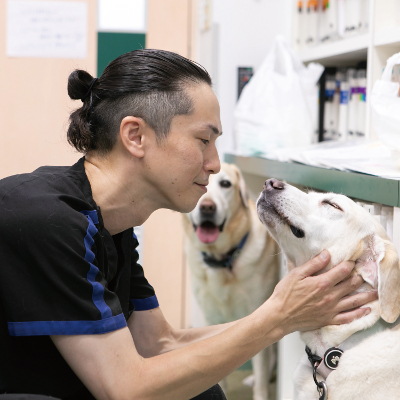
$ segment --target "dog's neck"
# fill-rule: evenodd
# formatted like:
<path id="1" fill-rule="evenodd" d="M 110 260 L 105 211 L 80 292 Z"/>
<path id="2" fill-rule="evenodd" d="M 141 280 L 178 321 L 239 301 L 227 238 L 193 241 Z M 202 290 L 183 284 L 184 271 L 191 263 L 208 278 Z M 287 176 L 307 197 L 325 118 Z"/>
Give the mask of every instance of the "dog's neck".
<path id="1" fill-rule="evenodd" d="M 231 271 L 232 271 L 234 261 L 238 258 L 243 247 L 244 246 L 249 235 L 249 232 L 247 232 L 237 247 L 232 248 L 222 259 L 218 260 L 211 255 L 211 256 L 204 252 L 202 252 L 203 260 L 205 264 L 212 268 L 226 268 Z"/>
<path id="2" fill-rule="evenodd" d="M 357 332 L 368 328 L 374 325 L 380 318 L 379 300 L 367 304 L 372 309 L 370 314 L 347 324 L 326 326 L 317 330 L 301 333 L 301 338 L 314 353 L 319 354 L 328 348 L 338 346 L 350 337 Z M 358 260 L 365 250 L 364 244 L 361 240 L 352 253 L 343 256 L 334 258 L 325 268 L 318 272 L 318 274 L 323 273 L 327 271 L 345 259 L 354 261 Z M 351 293 L 352 295 L 361 292 L 373 290 L 373 287 L 365 281 L 357 290 Z M 297 266 L 288 257 L 287 262 L 289 271 Z M 361 270 L 356 266 L 351 275 L 361 275 Z M 335 254 L 330 248 L 330 254 Z"/>

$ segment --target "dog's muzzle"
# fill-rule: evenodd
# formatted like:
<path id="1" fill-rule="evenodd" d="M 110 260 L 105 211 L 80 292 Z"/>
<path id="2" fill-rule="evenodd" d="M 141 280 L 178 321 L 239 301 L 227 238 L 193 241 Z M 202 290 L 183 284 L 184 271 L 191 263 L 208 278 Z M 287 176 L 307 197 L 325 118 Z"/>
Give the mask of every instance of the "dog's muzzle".
<path id="1" fill-rule="evenodd" d="M 277 215 L 281 220 L 288 224 L 289 227 L 294 236 L 300 239 L 304 238 L 305 234 L 304 230 L 292 224 L 288 217 L 278 210 L 274 197 L 282 193 L 286 188 L 287 184 L 274 178 L 272 178 L 265 181 L 262 194 L 257 202 L 257 206 L 258 214 L 262 222 L 266 222 L 268 219 L 266 214 L 271 212 Z M 262 212 L 264 208 L 265 212 Z"/>
<path id="2" fill-rule="evenodd" d="M 275 196 L 279 195 L 280 194 L 285 190 L 286 184 L 274 178 L 273 178 L 266 180 L 263 186 L 263 190 L 257 202 L 257 206 L 259 202 L 260 203 L 264 203 L 266 206 L 270 206 L 275 202 L 274 200 Z"/>
<path id="3" fill-rule="evenodd" d="M 216 216 L 217 206 L 212 200 L 208 199 L 204 199 L 199 205 L 199 210 L 200 220 L 198 224 L 195 224 L 192 220 L 193 227 L 199 239 L 202 243 L 209 244 L 214 243 L 217 239 L 220 233 L 223 229 L 226 221 L 225 219 L 221 225 L 216 225 Z"/>

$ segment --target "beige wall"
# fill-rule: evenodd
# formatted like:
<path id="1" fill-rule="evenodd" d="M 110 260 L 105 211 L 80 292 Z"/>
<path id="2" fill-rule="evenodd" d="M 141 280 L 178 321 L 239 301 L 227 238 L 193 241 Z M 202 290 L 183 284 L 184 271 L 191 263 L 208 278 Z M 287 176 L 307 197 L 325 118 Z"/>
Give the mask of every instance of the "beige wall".
<path id="1" fill-rule="evenodd" d="M 10 175 L 23 172 L 29 172 L 42 165 L 70 165 L 81 156 L 66 143 L 66 128 L 70 111 L 80 105 L 79 101 L 74 102 L 69 99 L 67 92 L 67 79 L 71 71 L 76 68 L 85 69 L 94 74 L 96 73 L 97 55 L 97 0 L 86 0 L 89 6 L 88 13 L 89 17 L 88 28 L 88 53 L 86 59 L 17 58 L 6 58 L 6 0 L 0 0 L 0 7 L 0 155 L 0 178 Z"/>
<path id="2" fill-rule="evenodd" d="M 157 210 L 144 225 L 144 268 L 146 276 L 155 289 L 162 310 L 169 323 L 176 328 L 187 327 L 189 323 L 188 310 L 189 306 L 188 285 L 188 275 L 183 248 L 183 235 L 181 214 L 167 210 Z M 190 59 L 193 51 L 193 24 L 195 12 L 195 0 L 148 0 L 148 32 L 146 38 L 146 47 L 166 50 L 176 52 Z"/>
<path id="3" fill-rule="evenodd" d="M 81 155 L 75 152 L 66 142 L 66 130 L 70 111 L 81 105 L 79 101 L 71 101 L 67 94 L 67 77 L 74 68 L 87 69 L 93 76 L 96 72 L 97 52 L 97 0 L 86 0 L 89 6 L 88 53 L 87 59 L 7 58 L 5 45 L 6 1 L 0 0 L 0 47 L 0 178 L 17 173 L 29 172 L 42 165 L 69 165 L 75 162 Z M 188 299 L 187 271 L 183 251 L 183 234 L 181 226 L 181 215 L 167 210 L 159 210 L 145 223 L 144 238 L 144 265 L 146 276 L 155 288 L 165 316 L 174 327 L 183 327 L 188 325 Z M 149 0 L 148 9 L 148 24 L 147 47 L 171 50 L 190 58 L 192 50 L 192 29 L 195 0 Z"/>
<path id="4" fill-rule="evenodd" d="M 194 21 L 196 2 L 195 0 L 148 0 L 148 29 L 146 37 L 146 47 L 166 50 L 175 52 L 181 55 L 192 59 L 192 45 L 194 40 L 193 35 L 194 31 L 193 27 Z"/>

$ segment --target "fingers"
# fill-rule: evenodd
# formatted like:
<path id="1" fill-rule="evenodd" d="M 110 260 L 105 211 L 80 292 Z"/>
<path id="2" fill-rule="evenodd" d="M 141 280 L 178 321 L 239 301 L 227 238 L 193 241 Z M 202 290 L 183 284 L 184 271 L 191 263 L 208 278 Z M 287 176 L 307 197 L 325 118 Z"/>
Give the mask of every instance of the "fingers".
<path id="1" fill-rule="evenodd" d="M 359 308 L 355 310 L 349 312 L 343 313 L 341 313 L 335 316 L 330 324 L 335 325 L 347 324 L 366 315 L 368 315 L 371 311 L 372 310 L 368 307 L 364 307 L 366 308 Z"/>
<path id="2" fill-rule="evenodd" d="M 364 281 L 362 277 L 359 275 L 355 275 L 337 284 L 334 289 L 339 299 L 349 294 L 359 288 Z"/>
<path id="3" fill-rule="evenodd" d="M 339 301 L 336 308 L 338 313 L 349 311 L 362 306 L 370 302 L 378 299 L 378 295 L 377 291 L 367 292 L 359 293 L 355 295 L 345 297 Z"/>
<path id="4" fill-rule="evenodd" d="M 344 261 L 328 271 L 324 274 L 328 281 L 332 283 L 332 285 L 335 285 L 342 281 L 347 277 L 348 277 L 352 270 L 353 270 L 355 266 L 355 262 L 353 261 Z"/>
<path id="5" fill-rule="evenodd" d="M 330 255 L 328 251 L 327 250 L 323 250 L 320 254 L 309 261 L 303 265 L 297 268 L 296 269 L 300 275 L 304 278 L 312 275 L 317 272 L 323 268 L 328 264 L 330 259 Z"/>

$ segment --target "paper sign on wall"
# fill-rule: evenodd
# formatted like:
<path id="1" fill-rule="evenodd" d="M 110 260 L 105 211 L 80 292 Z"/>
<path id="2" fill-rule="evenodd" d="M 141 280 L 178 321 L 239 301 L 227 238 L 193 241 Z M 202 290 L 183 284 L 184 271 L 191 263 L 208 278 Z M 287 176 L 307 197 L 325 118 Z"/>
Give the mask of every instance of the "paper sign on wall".
<path id="1" fill-rule="evenodd" d="M 7 57 L 38 57 L 61 58 L 87 58 L 88 18 L 88 7 L 86 2 L 51 1 L 15 0 L 8 0 L 7 5 Z"/>

